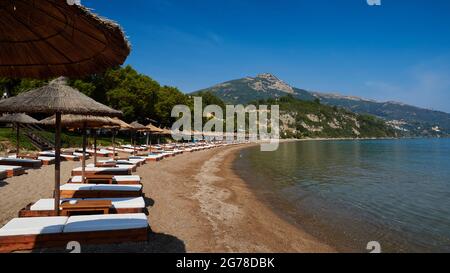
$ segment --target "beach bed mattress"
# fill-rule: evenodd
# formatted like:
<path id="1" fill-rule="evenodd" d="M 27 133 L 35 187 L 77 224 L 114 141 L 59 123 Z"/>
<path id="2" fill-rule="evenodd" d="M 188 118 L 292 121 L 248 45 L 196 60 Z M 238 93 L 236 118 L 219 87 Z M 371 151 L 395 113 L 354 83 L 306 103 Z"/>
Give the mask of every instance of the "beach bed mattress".
<path id="1" fill-rule="evenodd" d="M 149 227 L 146 215 L 142 213 L 136 214 L 116 214 L 66 217 L 62 216 L 52 217 L 41 217 L 19 218 L 13 219 L 0 229 L 0 252 L 4 253 L 22 250 L 30 250 L 38 248 L 64 246 L 71 241 L 76 241 L 83 244 L 123 243 L 123 242 L 146 241 L 148 238 L 148 233 Z"/>

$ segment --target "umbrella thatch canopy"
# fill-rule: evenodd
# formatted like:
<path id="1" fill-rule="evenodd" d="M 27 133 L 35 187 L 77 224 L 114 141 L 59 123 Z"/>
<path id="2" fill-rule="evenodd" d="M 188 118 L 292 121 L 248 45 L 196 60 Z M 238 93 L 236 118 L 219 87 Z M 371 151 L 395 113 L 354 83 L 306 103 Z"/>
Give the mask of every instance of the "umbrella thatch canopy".
<path id="1" fill-rule="evenodd" d="M 153 135 L 160 135 L 158 134 L 163 133 L 164 130 L 158 127 L 157 127 L 150 123 L 145 127 L 148 129 L 147 132 L 147 145 L 152 144 L 150 143 L 149 142 L 150 138 L 150 134 Z"/>
<path id="2" fill-rule="evenodd" d="M 62 76 L 79 77 L 102 72 L 111 67 L 123 64 L 130 51 L 130 46 L 123 32 L 118 24 L 95 15 L 86 8 L 79 5 L 69 5 L 67 0 L 1 0 L 0 5 L 0 76 L 16 78 L 48 78 Z"/>
<path id="3" fill-rule="evenodd" d="M 166 128 L 164 128 L 162 133 L 165 135 L 172 135 L 172 131 L 170 129 Z"/>
<path id="4" fill-rule="evenodd" d="M 100 128 L 106 126 L 120 126 L 118 122 L 114 119 L 109 117 L 101 116 L 79 115 L 62 115 L 61 120 L 62 125 L 68 128 L 84 128 L 82 127 L 91 128 Z M 56 123 L 56 117 L 55 115 L 40 121 L 39 124 L 46 125 L 54 126 Z"/>
<path id="5" fill-rule="evenodd" d="M 113 159 L 117 158 L 116 157 L 116 143 L 115 138 L 117 130 L 132 130 L 133 128 L 131 125 L 116 117 L 112 119 L 116 122 L 116 125 L 107 126 L 103 126 L 103 128 L 107 129 L 111 129 L 112 133 L 112 137 L 113 155 Z"/>
<path id="6" fill-rule="evenodd" d="M 85 115 L 108 116 L 122 116 L 121 112 L 99 103 L 75 89 L 67 85 L 67 78 L 61 77 L 51 81 L 48 85 L 26 92 L 22 93 L 14 97 L 0 101 L 0 112 L 20 113 L 24 112 L 29 113 L 39 113 L 52 114 L 56 113 L 67 114 Z"/>
<path id="7" fill-rule="evenodd" d="M 39 123 L 39 121 L 31 117 L 26 114 L 22 113 L 18 113 L 16 114 L 8 114 L 1 117 L 0 118 L 0 123 L 13 123 L 20 124 L 34 124 Z"/>
<path id="8" fill-rule="evenodd" d="M 150 131 L 148 130 L 150 129 L 136 121 L 134 122 L 133 122 L 129 124 L 132 128 L 132 130 L 136 131 L 140 131 L 142 132 L 146 131 Z"/>
<path id="9" fill-rule="evenodd" d="M 117 126 L 111 126 L 111 128 L 116 128 L 117 130 L 117 128 L 121 130 L 130 130 L 134 128 L 129 124 L 122 120 L 118 118 L 114 118 L 112 119 L 116 122 Z M 106 128 L 108 128 L 107 126 Z"/>
<path id="10" fill-rule="evenodd" d="M 54 194 L 55 198 L 55 212 L 59 216 L 60 196 L 60 175 L 61 159 L 60 155 L 61 149 L 61 114 L 79 114 L 103 116 L 119 116 L 123 113 L 97 102 L 83 94 L 77 90 L 67 85 L 66 79 L 61 77 L 51 82 L 46 86 L 23 93 L 17 96 L 0 101 L 0 112 L 19 113 L 39 113 L 56 114 L 55 119 L 56 128 L 55 137 L 55 190 Z"/>
<path id="11" fill-rule="evenodd" d="M 131 139 L 133 147 L 134 147 L 134 154 L 136 154 L 136 135 L 135 137 L 136 132 L 147 132 L 150 130 L 145 126 L 136 121 L 129 124 L 132 128 L 131 127 L 132 135 L 132 139 Z"/>
<path id="12" fill-rule="evenodd" d="M 165 130 L 162 129 L 157 127 L 150 123 L 150 124 L 145 127 L 153 134 L 160 133 L 161 133 Z"/>
<path id="13" fill-rule="evenodd" d="M 10 114 L 0 117 L 0 123 L 12 123 L 16 128 L 16 155 L 18 158 L 20 151 L 20 129 L 19 124 L 35 124 L 39 122 L 35 119 L 23 113 L 18 113 L 16 114 Z"/>

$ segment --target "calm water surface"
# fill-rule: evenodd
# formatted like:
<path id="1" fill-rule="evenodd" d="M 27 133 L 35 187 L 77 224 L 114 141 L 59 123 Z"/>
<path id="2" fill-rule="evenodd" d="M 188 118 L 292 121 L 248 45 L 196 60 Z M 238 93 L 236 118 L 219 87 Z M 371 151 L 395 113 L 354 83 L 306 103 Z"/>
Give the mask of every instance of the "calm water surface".
<path id="1" fill-rule="evenodd" d="M 450 252 L 450 139 L 423 139 L 417 140 L 330 141 L 306 141 L 281 144 L 277 152 L 260 152 L 259 147 L 243 150 L 235 165 L 237 171 L 256 191 L 265 202 L 288 220 L 299 225 L 307 231 L 343 251 L 365 252 L 368 241 L 379 241 L 385 252 Z"/>

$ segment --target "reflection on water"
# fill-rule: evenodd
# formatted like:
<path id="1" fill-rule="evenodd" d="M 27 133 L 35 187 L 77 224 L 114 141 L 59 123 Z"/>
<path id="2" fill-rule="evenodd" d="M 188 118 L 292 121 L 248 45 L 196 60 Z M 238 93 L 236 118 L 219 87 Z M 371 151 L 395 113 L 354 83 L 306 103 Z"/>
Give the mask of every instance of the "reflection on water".
<path id="1" fill-rule="evenodd" d="M 234 163 L 239 174 L 276 210 L 290 220 L 299 224 L 306 230 L 344 251 L 364 251 L 368 241 L 380 241 L 384 251 L 395 252 L 450 252 L 450 139 L 424 139 L 420 140 L 329 141 L 307 141 L 282 144 L 277 152 L 260 152 L 258 147 L 242 151 L 242 156 Z"/>

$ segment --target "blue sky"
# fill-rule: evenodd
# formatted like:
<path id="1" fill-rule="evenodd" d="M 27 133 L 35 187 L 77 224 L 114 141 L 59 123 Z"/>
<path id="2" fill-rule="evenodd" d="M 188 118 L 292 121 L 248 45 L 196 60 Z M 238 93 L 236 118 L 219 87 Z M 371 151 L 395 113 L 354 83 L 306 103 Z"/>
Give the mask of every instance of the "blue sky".
<path id="1" fill-rule="evenodd" d="M 365 0 L 129 0 L 82 0 L 82 4 L 94 9 L 97 13 L 121 23 L 134 48 L 126 63 L 166 85 L 176 86 L 184 92 L 190 92 L 229 80 L 267 72 L 275 75 L 296 87 L 317 91 L 360 96 L 383 101 L 394 100 L 443 111 L 450 112 L 450 0 L 381 0 L 381 6 L 368 6 Z"/>

